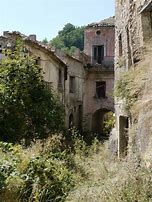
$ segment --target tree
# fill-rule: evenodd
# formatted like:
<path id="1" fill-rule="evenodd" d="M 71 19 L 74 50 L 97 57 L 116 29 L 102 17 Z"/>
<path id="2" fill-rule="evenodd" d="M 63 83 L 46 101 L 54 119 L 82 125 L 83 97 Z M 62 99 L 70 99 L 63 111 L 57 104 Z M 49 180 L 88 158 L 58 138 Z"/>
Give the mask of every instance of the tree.
<path id="1" fill-rule="evenodd" d="M 57 98 L 53 95 L 51 90 L 47 90 L 44 84 L 40 66 L 36 65 L 36 58 L 27 54 L 23 53 L 23 44 L 17 43 L 15 51 L 12 52 L 11 50 L 7 51 L 7 57 L 0 61 L 0 136 L 1 140 L 6 141 L 15 142 L 20 141 L 23 139 L 27 140 L 31 140 L 39 138 L 46 138 L 50 132 L 54 132 L 62 130 L 64 123 L 63 113 L 63 109 Z"/>
<path id="2" fill-rule="evenodd" d="M 47 38 L 44 38 L 42 41 L 43 44 L 46 45 L 48 44 L 48 42 Z"/>
<path id="3" fill-rule="evenodd" d="M 57 36 L 50 41 L 51 45 L 64 51 L 70 54 L 72 54 L 76 48 L 78 48 L 82 51 L 84 47 L 84 27 L 77 27 L 69 23 L 67 23 L 61 31 L 59 31 Z"/>

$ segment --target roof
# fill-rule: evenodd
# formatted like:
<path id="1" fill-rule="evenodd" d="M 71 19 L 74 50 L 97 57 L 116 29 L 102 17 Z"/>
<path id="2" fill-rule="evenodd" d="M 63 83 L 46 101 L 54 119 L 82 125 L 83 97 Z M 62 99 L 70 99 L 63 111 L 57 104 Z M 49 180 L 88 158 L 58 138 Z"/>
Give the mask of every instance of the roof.
<path id="1" fill-rule="evenodd" d="M 24 35 L 19 32 L 14 31 L 12 32 L 7 32 L 7 35 L 11 36 L 15 36 L 20 38 L 24 41 L 29 44 L 35 45 L 36 46 L 43 51 L 44 51 L 52 56 L 52 58 L 61 64 L 65 66 L 66 66 L 66 63 L 60 58 L 56 55 L 55 55 L 54 51 L 50 50 L 52 49 L 46 45 L 45 45 L 42 43 L 36 40 L 32 40 L 29 36 Z"/>
<path id="2" fill-rule="evenodd" d="M 115 25 L 115 16 L 111 17 L 110 17 L 106 19 L 99 21 L 101 22 L 95 22 L 90 24 L 89 23 L 87 27 L 114 27 Z"/>

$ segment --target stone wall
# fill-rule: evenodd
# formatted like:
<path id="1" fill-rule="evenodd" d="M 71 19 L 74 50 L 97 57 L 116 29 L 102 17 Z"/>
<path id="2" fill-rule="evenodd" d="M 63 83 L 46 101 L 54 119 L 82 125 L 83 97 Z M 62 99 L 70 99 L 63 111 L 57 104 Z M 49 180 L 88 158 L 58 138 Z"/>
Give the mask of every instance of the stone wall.
<path id="1" fill-rule="evenodd" d="M 143 58 L 143 51 L 146 45 L 146 41 L 151 37 L 151 21 L 150 23 L 151 18 L 150 13 L 152 6 L 150 0 L 137 0 L 139 1 L 133 0 L 128 1 L 124 0 L 122 1 L 116 1 L 116 17 L 115 15 L 116 20 L 115 41 L 115 81 L 119 80 L 119 79 L 123 72 L 127 71 L 132 68 L 138 68 L 138 65 Z M 116 130 L 118 137 L 118 154 L 120 157 L 123 150 L 124 152 L 124 146 L 121 142 L 123 137 L 124 139 L 125 123 L 122 130 L 121 120 L 124 116 L 124 118 L 130 117 L 124 109 L 126 104 L 124 100 L 122 100 L 115 98 L 115 102 L 116 124 Z M 128 123 L 130 126 L 131 120 Z"/>

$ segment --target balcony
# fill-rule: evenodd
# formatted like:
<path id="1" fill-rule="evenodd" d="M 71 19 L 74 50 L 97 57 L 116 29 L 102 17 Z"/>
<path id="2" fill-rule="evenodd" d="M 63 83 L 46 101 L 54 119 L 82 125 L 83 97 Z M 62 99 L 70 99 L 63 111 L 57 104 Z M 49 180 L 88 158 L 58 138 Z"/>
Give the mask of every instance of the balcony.
<path id="1" fill-rule="evenodd" d="M 94 60 L 94 58 L 92 57 L 90 57 L 90 63 L 89 63 L 85 66 L 87 70 L 102 71 L 113 72 L 114 70 L 114 56 L 107 56 L 102 59 L 104 60 Z"/>

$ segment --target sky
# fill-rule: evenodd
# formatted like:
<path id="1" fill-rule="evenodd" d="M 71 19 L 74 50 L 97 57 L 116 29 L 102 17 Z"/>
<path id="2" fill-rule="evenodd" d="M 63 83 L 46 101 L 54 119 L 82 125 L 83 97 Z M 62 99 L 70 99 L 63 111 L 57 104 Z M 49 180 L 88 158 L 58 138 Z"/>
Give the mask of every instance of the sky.
<path id="1" fill-rule="evenodd" d="M 115 0 L 0 0 L 0 35 L 4 31 L 18 31 L 26 35 L 36 34 L 38 40 L 42 40 L 46 37 L 49 40 L 56 36 L 59 30 L 63 28 L 66 23 L 70 23 L 76 26 L 81 26 L 89 24 L 93 22 L 97 22 L 101 20 L 114 15 L 114 4 Z"/>

